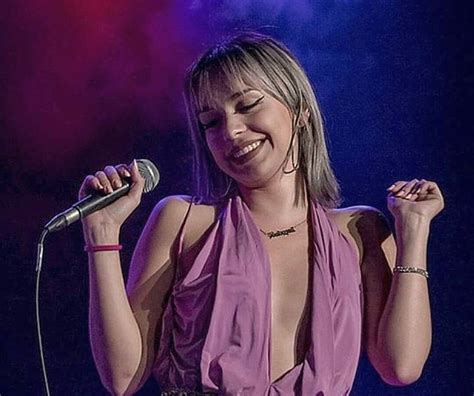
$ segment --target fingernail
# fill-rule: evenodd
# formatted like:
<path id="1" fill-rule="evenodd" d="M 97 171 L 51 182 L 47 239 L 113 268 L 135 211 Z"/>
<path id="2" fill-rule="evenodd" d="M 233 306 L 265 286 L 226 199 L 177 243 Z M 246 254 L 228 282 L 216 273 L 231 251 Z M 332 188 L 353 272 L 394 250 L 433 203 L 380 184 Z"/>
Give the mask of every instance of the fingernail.
<path id="1" fill-rule="evenodd" d="M 387 191 L 393 189 L 395 186 L 395 184 L 391 185 L 388 189 L 387 187 Z"/>
<path id="2" fill-rule="evenodd" d="M 133 160 L 133 165 L 136 170 L 138 167 L 136 159 Z"/>
<path id="3" fill-rule="evenodd" d="M 410 192 L 405 198 L 409 199 L 412 195 Z"/>

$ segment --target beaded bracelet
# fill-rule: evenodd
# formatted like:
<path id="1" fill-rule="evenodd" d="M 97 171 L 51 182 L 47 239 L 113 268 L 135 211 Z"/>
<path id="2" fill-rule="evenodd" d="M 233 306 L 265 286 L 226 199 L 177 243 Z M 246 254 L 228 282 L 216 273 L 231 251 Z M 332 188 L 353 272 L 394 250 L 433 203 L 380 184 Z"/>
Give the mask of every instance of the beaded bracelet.
<path id="1" fill-rule="evenodd" d="M 393 272 L 396 273 L 416 273 L 421 275 L 428 279 L 429 278 L 428 271 L 425 270 L 421 268 L 415 267 L 395 266 Z"/>
<path id="2" fill-rule="evenodd" d="M 111 251 L 118 251 L 122 250 L 122 245 L 120 244 L 116 244 L 114 245 L 95 245 L 93 246 L 89 245 L 85 245 L 84 247 L 84 251 L 89 252 Z"/>

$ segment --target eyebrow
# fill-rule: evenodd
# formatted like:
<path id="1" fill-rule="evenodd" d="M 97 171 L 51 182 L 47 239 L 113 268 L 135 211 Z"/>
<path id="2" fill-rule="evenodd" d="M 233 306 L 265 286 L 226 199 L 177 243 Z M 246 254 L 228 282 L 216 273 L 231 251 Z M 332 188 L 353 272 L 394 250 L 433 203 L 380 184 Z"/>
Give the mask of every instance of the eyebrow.
<path id="1" fill-rule="evenodd" d="M 239 97 L 242 96 L 250 91 L 258 91 L 258 89 L 248 87 L 250 88 L 245 88 L 244 90 L 235 92 L 226 99 L 228 100 L 234 100 Z M 204 107 L 202 111 L 198 113 L 198 117 L 199 116 L 206 113 L 212 111 L 214 110 L 206 107 Z"/>
<path id="2" fill-rule="evenodd" d="M 235 93 L 231 95 L 228 99 L 231 100 L 235 99 L 240 96 L 241 96 L 250 91 L 257 90 L 254 88 L 247 88 L 242 91 L 235 92 Z"/>

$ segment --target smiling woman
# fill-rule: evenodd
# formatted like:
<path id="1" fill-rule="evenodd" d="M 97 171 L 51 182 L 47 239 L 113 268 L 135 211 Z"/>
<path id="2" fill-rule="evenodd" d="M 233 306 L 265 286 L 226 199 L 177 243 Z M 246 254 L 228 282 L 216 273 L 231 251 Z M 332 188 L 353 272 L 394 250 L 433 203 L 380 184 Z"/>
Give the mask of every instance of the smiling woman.
<path id="1" fill-rule="evenodd" d="M 207 145 L 217 167 L 234 181 L 248 187 L 256 187 L 269 182 L 274 177 L 279 178 L 278 173 L 285 167 L 291 147 L 293 131 L 291 115 L 286 107 L 270 95 L 257 89 L 246 88 L 244 93 L 239 95 L 223 93 L 222 105 L 218 106 L 199 115 L 201 128 L 204 132 Z"/>
<path id="2" fill-rule="evenodd" d="M 336 207 L 339 203 L 339 187 L 330 165 L 326 145 L 321 114 L 314 92 L 306 75 L 298 61 L 280 42 L 256 34 L 245 34 L 210 49 L 192 66 L 188 74 L 185 91 L 189 118 L 195 153 L 195 170 L 198 195 L 202 201 L 211 203 L 228 198 L 228 194 L 236 191 L 233 179 L 220 170 L 212 159 L 203 137 L 204 125 L 199 121 L 207 121 L 207 111 L 223 105 L 225 99 L 241 99 L 234 104 L 239 113 L 254 112 L 252 106 L 258 105 L 260 101 L 276 101 L 290 113 L 291 121 L 291 140 L 287 147 L 285 164 L 291 161 L 290 170 L 297 167 L 301 168 L 301 176 L 298 183 L 299 196 L 303 196 L 306 188 L 311 196 L 318 199 L 328 207 Z M 205 120 L 197 116 L 205 110 Z"/>
<path id="3" fill-rule="evenodd" d="M 128 195 L 82 220 L 90 267 L 90 334 L 93 353 L 104 386 L 115 395 L 134 394 L 153 372 L 165 395 L 349 395 L 362 348 L 366 350 L 372 364 L 386 382 L 396 385 L 408 384 L 419 378 L 430 349 L 431 329 L 427 282 L 426 250 L 430 222 L 443 207 L 443 196 L 435 183 L 425 180 L 398 181 L 388 188 L 388 206 L 395 219 L 397 243 L 379 210 L 365 206 L 338 208 L 339 188 L 329 163 L 320 111 L 310 84 L 301 66 L 285 47 L 270 37 L 246 33 L 208 50 L 190 69 L 186 82 L 186 101 L 194 147 L 196 191 L 194 197 L 172 196 L 158 203 L 141 235 L 132 260 L 126 289 L 123 282 L 119 255 L 109 247 L 118 245 L 120 227 L 139 202 L 144 184 L 135 164 L 110 166 L 86 178 L 80 192 L 81 198 L 92 190 L 110 192 L 122 185 L 121 177 L 130 177 L 133 185 Z"/>

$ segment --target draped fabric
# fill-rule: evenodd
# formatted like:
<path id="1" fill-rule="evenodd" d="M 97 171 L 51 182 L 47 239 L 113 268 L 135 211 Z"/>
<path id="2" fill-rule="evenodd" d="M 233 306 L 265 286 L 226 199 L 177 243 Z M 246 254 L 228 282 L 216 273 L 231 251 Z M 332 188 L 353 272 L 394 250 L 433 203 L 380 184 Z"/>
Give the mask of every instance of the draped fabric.
<path id="1" fill-rule="evenodd" d="M 351 389 L 360 355 L 363 301 L 360 271 L 354 248 L 328 216 L 326 210 L 316 202 L 311 202 L 312 252 L 312 278 L 310 325 L 310 338 L 304 360 L 273 383 L 270 378 L 271 280 L 269 259 L 258 229 L 253 221 L 249 209 L 239 196 L 229 200 L 216 221 L 203 238 L 199 251 L 190 261 L 184 251 L 179 253 L 175 282 L 163 318 L 160 345 L 154 368 L 154 374 L 163 390 L 172 389 L 203 390 L 228 395 L 319 395 L 347 395 Z"/>

